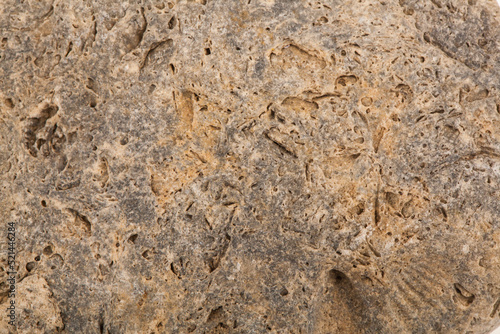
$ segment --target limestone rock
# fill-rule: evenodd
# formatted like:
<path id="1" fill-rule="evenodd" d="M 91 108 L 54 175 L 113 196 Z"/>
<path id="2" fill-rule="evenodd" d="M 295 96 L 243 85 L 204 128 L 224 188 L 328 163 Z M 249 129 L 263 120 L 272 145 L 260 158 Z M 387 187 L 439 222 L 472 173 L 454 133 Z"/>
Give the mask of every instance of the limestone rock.
<path id="1" fill-rule="evenodd" d="M 18 333 L 487 333 L 500 324 L 500 10 L 494 0 L 335 0 L 313 1 L 259 0 L 124 1 L 1 0 L 0 13 L 0 215 L 2 224 L 17 222 Z M 0 301 L 6 308 L 8 286 L 1 284 Z M 1 282 L 6 278 L 7 259 L 2 257 Z M 7 228 L 2 226 L 2 243 L 5 247 Z"/>

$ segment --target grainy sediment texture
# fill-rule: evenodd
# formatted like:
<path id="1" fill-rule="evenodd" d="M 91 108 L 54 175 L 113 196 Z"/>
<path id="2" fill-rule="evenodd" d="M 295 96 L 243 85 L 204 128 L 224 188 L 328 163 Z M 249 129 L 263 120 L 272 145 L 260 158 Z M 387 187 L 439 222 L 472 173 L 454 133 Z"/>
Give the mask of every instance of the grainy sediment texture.
<path id="1" fill-rule="evenodd" d="M 488 333 L 500 323 L 500 33 L 498 4 L 492 0 L 414 0 L 304 1 L 264 0 L 132 1 L 0 0 L 0 209 L 3 254 L 6 250 L 6 221 L 17 221 L 18 282 L 16 299 L 19 333 Z M 0 273 L 1 333 L 14 332 L 3 309 L 7 307 L 7 257 L 2 255 Z"/>

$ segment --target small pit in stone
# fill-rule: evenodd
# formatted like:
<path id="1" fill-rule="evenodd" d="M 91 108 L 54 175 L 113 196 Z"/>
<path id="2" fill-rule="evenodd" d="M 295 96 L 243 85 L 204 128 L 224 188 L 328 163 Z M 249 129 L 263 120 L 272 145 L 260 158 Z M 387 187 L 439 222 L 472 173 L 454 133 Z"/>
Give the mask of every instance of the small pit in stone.
<path id="1" fill-rule="evenodd" d="M 43 250 L 43 254 L 47 256 L 51 255 L 53 252 L 52 248 L 49 244 L 49 246 L 46 246 Z"/>

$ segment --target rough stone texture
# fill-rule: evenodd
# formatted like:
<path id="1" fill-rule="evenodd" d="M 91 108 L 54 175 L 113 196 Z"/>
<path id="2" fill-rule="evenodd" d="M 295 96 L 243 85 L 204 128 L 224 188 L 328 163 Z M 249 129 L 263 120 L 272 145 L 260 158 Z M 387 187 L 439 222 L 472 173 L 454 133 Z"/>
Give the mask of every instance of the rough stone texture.
<path id="1" fill-rule="evenodd" d="M 260 0 L 134 1 L 0 0 L 0 223 L 18 222 L 18 332 L 28 333 L 487 333 L 500 323 L 500 10 L 494 0 L 388 0 L 306 1 Z M 0 283 L 2 309 L 7 305 L 6 284 Z M 2 257 L 1 282 L 5 282 L 6 258 Z M 2 315 L 1 332 L 8 333 L 7 318 Z M 5 251 L 6 227 L 2 225 L 2 246 Z"/>

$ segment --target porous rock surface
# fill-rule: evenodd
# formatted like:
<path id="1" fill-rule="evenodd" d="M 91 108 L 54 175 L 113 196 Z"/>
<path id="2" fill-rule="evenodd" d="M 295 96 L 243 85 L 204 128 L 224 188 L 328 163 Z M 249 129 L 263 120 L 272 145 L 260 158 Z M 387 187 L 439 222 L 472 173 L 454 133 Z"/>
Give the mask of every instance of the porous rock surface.
<path id="1" fill-rule="evenodd" d="M 27 333 L 487 333 L 500 324 L 500 33 L 498 5 L 492 0 L 324 0 L 304 1 L 262 0 L 132 1 L 0 0 L 0 223 L 17 222 L 17 332 Z M 7 284 L 0 283 L 2 309 L 8 305 Z M 3 315 L 0 327 L 4 333 L 15 331 Z M 6 282 L 6 258 L 2 257 L 1 282 Z"/>

